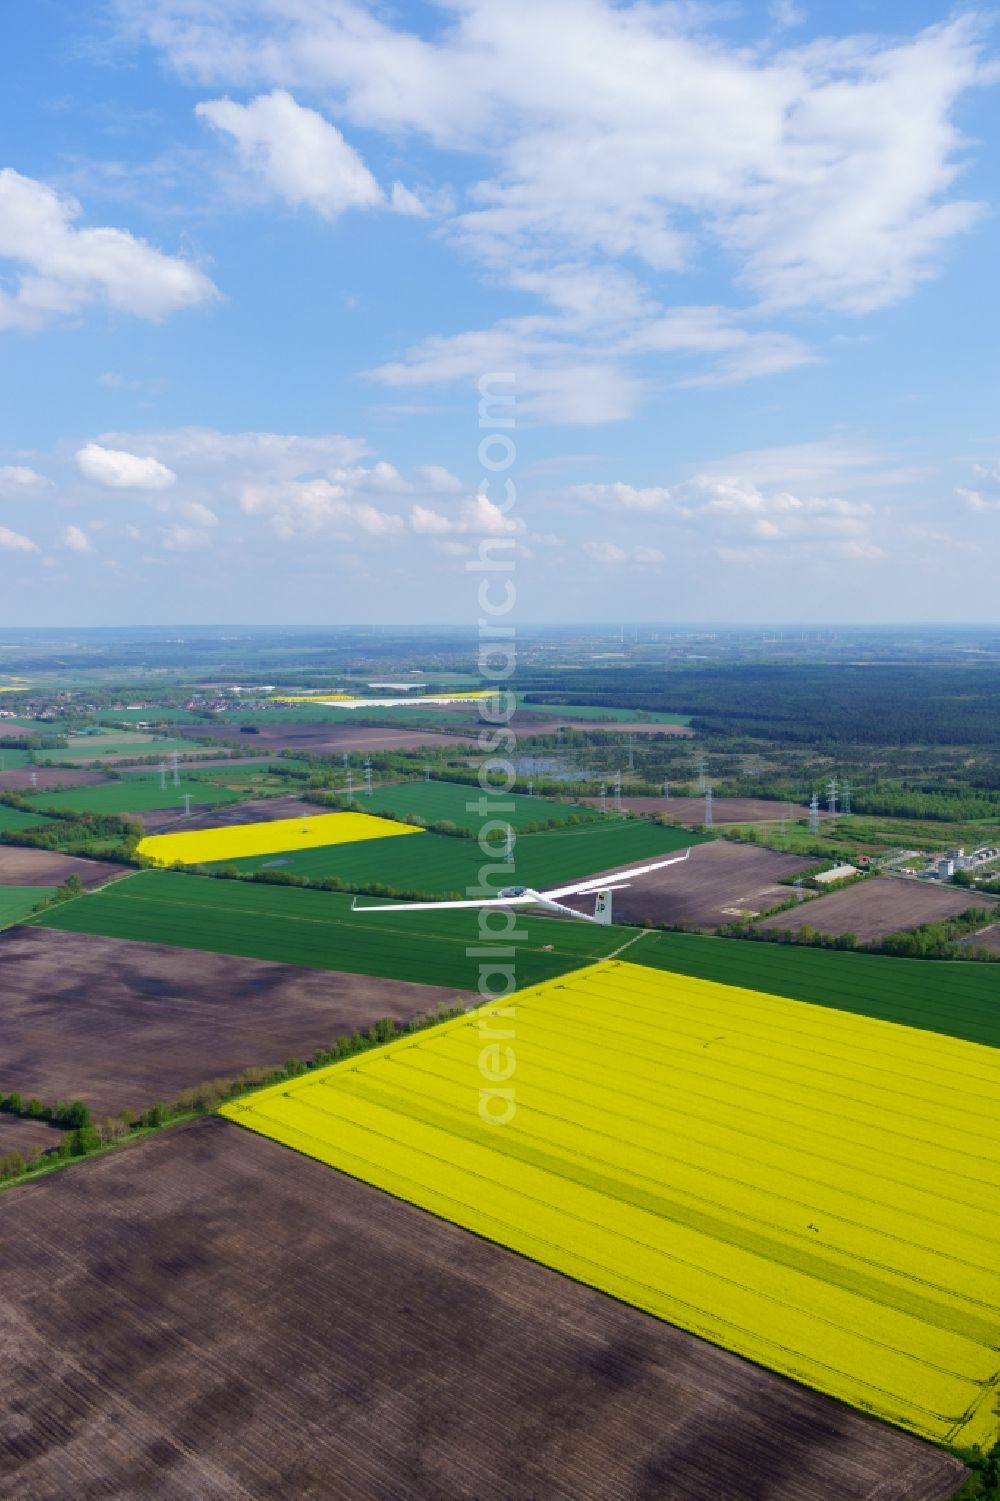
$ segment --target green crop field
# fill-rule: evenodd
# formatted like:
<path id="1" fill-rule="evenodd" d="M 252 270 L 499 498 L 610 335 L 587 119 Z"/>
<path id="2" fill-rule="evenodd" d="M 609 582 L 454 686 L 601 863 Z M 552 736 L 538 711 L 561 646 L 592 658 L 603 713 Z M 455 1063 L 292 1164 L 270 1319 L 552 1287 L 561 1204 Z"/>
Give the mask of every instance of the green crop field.
<path id="1" fill-rule="evenodd" d="M 145 708 L 110 711 L 99 716 L 102 724 L 114 726 L 122 725 L 131 726 L 138 724 L 179 723 L 204 724 L 207 716 L 200 716 L 180 708 L 147 707 Z"/>
<path id="2" fill-rule="evenodd" d="M 56 888 L 35 886 L 14 886 L 0 885 L 0 930 L 23 919 L 37 903 L 54 895 Z"/>
<path id="3" fill-rule="evenodd" d="M 0 771 L 7 770 L 19 769 L 32 763 L 31 753 L 26 750 L 15 748 L 0 748 Z M 2 724 L 0 724 L 0 735 L 2 735 Z"/>
<path id="4" fill-rule="evenodd" d="M 935 1032 L 983 1045 L 1000 1046 L 1000 967 L 966 961 L 924 961 L 783 946 L 690 934 L 651 933 L 629 948 L 627 958 L 631 962 L 820 1005 Z"/>
<path id="5" fill-rule="evenodd" d="M 657 711 L 644 711 L 627 708 L 614 708 L 606 706 L 578 704 L 543 704 L 518 701 L 518 712 L 536 714 L 550 718 L 591 720 L 596 721 L 602 720 L 618 723 L 650 722 L 685 726 L 689 724 L 692 716 L 688 715 Z"/>
<path id="6" fill-rule="evenodd" d="M 216 863 L 248 872 L 279 864 L 288 873 L 313 878 L 338 877 L 350 886 L 381 882 L 401 891 L 419 892 L 430 897 L 466 896 L 468 888 L 479 888 L 481 868 L 496 869 L 502 862 L 483 854 L 477 841 L 427 832 L 411 838 L 368 840 Z M 655 859 L 699 842 L 704 837 L 682 829 L 668 828 L 637 820 L 611 821 L 522 836 L 516 840 L 513 867 L 500 884 L 529 884 L 541 888 L 572 882 L 624 864 Z"/>
<path id="7" fill-rule="evenodd" d="M 186 774 L 191 781 L 205 784 L 239 788 L 242 796 L 255 796 L 257 789 L 280 790 L 294 796 L 298 790 L 297 785 L 272 774 L 271 764 L 265 761 L 251 766 L 228 766 L 224 761 L 213 765 L 211 769 L 195 769 L 189 765 L 184 768 Z"/>
<path id="8" fill-rule="evenodd" d="M 359 795 L 358 802 L 362 809 L 398 818 L 414 814 L 428 822 L 446 820 L 477 833 L 488 818 L 508 820 L 516 830 L 532 823 L 553 819 L 564 822 L 574 816 L 592 823 L 602 819 L 596 808 L 583 805 L 565 804 L 514 793 L 504 796 L 484 795 L 479 787 L 433 780 L 410 782 L 376 788 L 370 797 L 366 794 Z"/>
<path id="9" fill-rule="evenodd" d="M 45 816 L 40 813 L 27 813 L 0 803 L 0 838 L 6 833 L 17 832 L 37 827 L 47 821 Z"/>
<path id="10" fill-rule="evenodd" d="M 61 813 L 84 812 L 103 814 L 122 814 L 176 807 L 182 812 L 184 794 L 190 794 L 194 805 L 214 804 L 238 800 L 242 793 L 183 776 L 175 787 L 168 774 L 166 788 L 161 788 L 158 774 L 145 777 L 131 777 L 94 786 L 68 789 L 55 792 L 38 791 L 30 796 L 42 808 L 58 809 Z"/>
<path id="11" fill-rule="evenodd" d="M 66 748 L 39 752 L 39 758 L 47 764 L 68 762 L 74 764 L 90 763 L 96 760 L 114 760 L 128 758 L 202 752 L 205 748 L 202 742 L 177 738 L 155 738 L 152 734 L 142 733 L 132 736 L 126 734 L 116 735 L 112 732 L 98 736 L 70 736 Z"/>
<path id="12" fill-rule="evenodd" d="M 33 921 L 45 927 L 330 969 L 467 988 L 476 986 L 479 960 L 465 951 L 481 942 L 476 912 L 352 914 L 349 895 L 219 880 L 178 873 L 148 871 L 53 908 Z M 526 936 L 514 942 L 517 986 L 542 982 L 623 948 L 629 962 L 842 1010 L 1000 1048 L 1000 1006 L 997 1002 L 997 973 L 992 966 L 958 962 L 916 961 L 775 946 L 685 934 L 649 933 L 617 925 L 610 928 L 518 914 L 517 927 Z M 498 929 L 502 922 L 492 913 L 488 921 Z"/>
<path id="13" fill-rule="evenodd" d="M 352 913 L 350 896 L 205 878 L 181 873 L 148 871 L 54 908 L 36 920 L 49 928 L 262 959 L 308 967 L 337 970 L 471 990 L 478 985 L 480 957 L 467 951 L 482 946 L 477 912 L 403 913 L 364 916 Z M 623 942 L 622 929 L 519 916 L 516 927 L 526 935 L 514 942 L 516 983 L 519 987 L 552 978 L 611 952 Z M 508 947 L 507 937 L 484 940 Z M 499 990 L 502 982 L 493 978 L 488 985 Z"/>

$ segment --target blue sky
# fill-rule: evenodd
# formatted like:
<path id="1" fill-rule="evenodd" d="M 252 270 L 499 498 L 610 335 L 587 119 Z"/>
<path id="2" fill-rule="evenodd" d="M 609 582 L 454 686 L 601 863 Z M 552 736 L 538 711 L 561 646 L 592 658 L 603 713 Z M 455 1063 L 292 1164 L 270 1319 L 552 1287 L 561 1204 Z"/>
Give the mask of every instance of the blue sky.
<path id="1" fill-rule="evenodd" d="M 470 568 L 485 536 L 509 543 L 523 620 L 997 620 L 995 568 L 1000 527 L 1000 419 L 997 415 L 997 33 L 994 15 L 927 3 L 609 4 L 602 0 L 533 0 L 368 6 L 353 0 L 119 0 L 100 8 L 56 0 L 9 0 L 0 18 L 0 624 L 475 620 L 478 574 Z M 479 459 L 478 379 L 489 371 L 511 373 L 517 393 L 511 507 Z"/>

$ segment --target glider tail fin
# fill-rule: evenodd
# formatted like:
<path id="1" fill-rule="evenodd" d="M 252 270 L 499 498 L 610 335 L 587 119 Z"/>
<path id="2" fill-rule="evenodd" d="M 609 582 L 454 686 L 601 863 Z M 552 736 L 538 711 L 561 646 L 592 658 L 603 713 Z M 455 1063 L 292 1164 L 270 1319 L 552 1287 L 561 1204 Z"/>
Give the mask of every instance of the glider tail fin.
<path id="1" fill-rule="evenodd" d="M 612 921 L 612 890 L 603 890 L 596 894 L 594 914 L 594 920 L 600 924 L 610 925 Z"/>

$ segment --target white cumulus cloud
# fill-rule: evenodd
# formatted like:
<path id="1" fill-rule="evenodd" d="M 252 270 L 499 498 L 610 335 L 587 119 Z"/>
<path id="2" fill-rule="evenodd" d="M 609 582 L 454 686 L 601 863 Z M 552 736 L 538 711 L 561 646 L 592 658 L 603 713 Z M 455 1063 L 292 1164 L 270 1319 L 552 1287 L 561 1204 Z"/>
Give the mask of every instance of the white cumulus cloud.
<path id="1" fill-rule="evenodd" d="M 0 465 L 0 496 L 23 496 L 41 493 L 52 488 L 52 482 L 29 466 L 21 465 Z"/>
<path id="2" fill-rule="evenodd" d="M 213 301 L 219 294 L 210 279 L 189 261 L 167 255 L 124 230 L 106 227 L 78 227 L 83 210 L 75 199 L 61 195 L 47 185 L 8 168 L 0 170 L 0 262 L 13 262 L 13 291 L 0 290 L 0 328 L 30 330 L 79 313 L 89 305 L 98 304 L 154 321 L 186 308 Z"/>
<path id="3" fill-rule="evenodd" d="M 339 129 L 315 110 L 302 106 L 286 91 L 278 88 L 243 105 L 227 98 L 202 102 L 196 106 L 196 113 L 235 142 L 242 164 L 274 194 L 293 206 L 308 206 L 327 219 L 333 219 L 349 208 L 371 208 L 384 203 L 384 193 L 356 150 L 345 139 Z M 401 210 L 410 213 L 420 212 L 418 200 L 397 185 Z"/>
<path id="4" fill-rule="evenodd" d="M 69 524 L 63 531 L 61 540 L 64 547 L 69 550 L 81 554 L 91 553 L 95 551 L 94 544 L 83 528 L 75 524 Z"/>
<path id="5" fill-rule="evenodd" d="M 40 551 L 37 545 L 27 536 L 0 525 L 0 548 L 6 551 L 36 553 Z"/>
<path id="6" fill-rule="evenodd" d="M 105 447 L 95 442 L 90 442 L 76 452 L 77 468 L 84 478 L 94 484 L 113 489 L 159 491 L 167 489 L 176 482 L 176 473 L 154 457 L 138 455 L 130 451 Z"/>

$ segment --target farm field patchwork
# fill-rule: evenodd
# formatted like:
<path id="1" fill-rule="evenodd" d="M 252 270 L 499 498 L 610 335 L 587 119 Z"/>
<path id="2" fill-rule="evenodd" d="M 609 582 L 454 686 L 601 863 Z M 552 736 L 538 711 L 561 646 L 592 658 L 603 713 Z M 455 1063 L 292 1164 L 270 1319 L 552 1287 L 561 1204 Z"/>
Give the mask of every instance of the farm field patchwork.
<path id="1" fill-rule="evenodd" d="M 714 928 L 745 915 L 757 915 L 794 895 L 794 889 L 778 882 L 809 868 L 810 862 L 805 859 L 716 838 L 693 848 L 690 860 L 646 875 L 613 895 L 615 921 L 637 925 L 673 923 L 683 920 L 686 924 Z M 566 903 L 580 911 L 589 910 L 580 897 L 569 897 Z"/>
<path id="2" fill-rule="evenodd" d="M 222 1107 L 226 1117 L 755 1361 L 935 1441 L 988 1447 L 996 1440 L 1000 1285 L 1000 1052 L 758 992 L 663 974 L 614 960 L 519 994 L 508 1002 Z"/>
<path id="3" fill-rule="evenodd" d="M 52 909 L 38 920 L 38 926 L 317 968 L 475 990 L 479 980 L 480 957 L 468 951 L 483 943 L 476 912 L 396 913 L 363 916 L 351 911 L 351 897 L 339 894 L 200 877 L 180 872 L 146 871 L 116 882 L 105 889 Z M 629 931 L 522 916 L 517 927 L 526 937 L 514 940 L 516 980 L 523 984 L 553 977 L 610 952 L 626 939 Z M 501 981 L 490 980 L 491 989 L 501 989 Z"/>
<path id="4" fill-rule="evenodd" d="M 179 816 L 183 812 L 185 794 L 189 794 L 195 806 L 238 800 L 240 792 L 182 775 L 175 786 L 168 773 L 165 787 L 161 787 L 159 775 L 148 773 L 144 776 L 131 776 L 99 785 L 32 794 L 33 799 L 42 807 L 55 809 L 62 813 L 84 812 L 118 815 L 156 809 L 177 808 Z"/>
<path id="5" fill-rule="evenodd" d="M 400 891 L 418 892 L 431 897 L 462 897 L 480 885 L 483 866 L 492 869 L 496 878 L 489 891 L 502 884 L 530 884 L 540 888 L 584 878 L 628 864 L 654 860 L 699 842 L 701 836 L 644 822 L 607 820 L 598 823 L 524 835 L 516 840 L 513 865 L 505 869 L 504 862 L 484 856 L 476 840 L 425 832 L 419 841 L 401 841 L 387 847 L 383 841 L 366 841 L 352 845 L 287 852 L 286 872 L 312 878 L 339 877 L 348 887 L 383 882 Z M 262 857 L 227 862 L 246 872 L 258 869 L 265 863 Z"/>
<path id="6" fill-rule="evenodd" d="M 629 948 L 629 959 L 638 964 L 769 993 L 1000 1048 L 1000 1012 L 997 972 L 992 966 L 960 961 L 925 961 L 761 943 L 691 934 L 653 931 Z"/>
<path id="7" fill-rule="evenodd" d="M 55 894 L 55 887 L 47 886 L 0 884 L 0 928 L 5 928 L 23 919 L 37 903 Z"/>
<path id="8" fill-rule="evenodd" d="M 372 843 L 399 836 L 423 835 L 419 828 L 363 813 L 341 812 L 324 814 L 317 811 L 304 816 L 153 835 L 142 839 L 137 848 L 139 854 L 159 865 L 230 862 L 249 857 L 260 857 L 286 851 L 331 847 L 363 841 Z"/>
<path id="9" fill-rule="evenodd" d="M 486 796 L 479 787 L 436 780 L 385 785 L 375 788 L 371 796 L 363 793 L 358 799 L 366 809 L 397 817 L 414 814 L 430 822 L 445 820 L 477 833 L 487 819 L 502 818 L 517 830 L 528 824 L 554 819 L 563 823 L 574 817 L 593 823 L 602 818 L 594 808 L 579 804 L 566 804 L 514 793 L 501 797 Z"/>
<path id="10" fill-rule="evenodd" d="M 958 1459 L 345 1176 L 213 1116 L 156 1135 L 0 1196 L 0 1230 L 5 1250 L 0 1336 L 12 1379 L 0 1384 L 0 1468 L 0 1493 L 14 1501 L 63 1501 L 67 1496 L 214 1501 L 434 1496 L 435 1501 L 628 1501 L 655 1497 L 764 1501 L 946 1501 L 964 1477 Z"/>
<path id="11" fill-rule="evenodd" d="M 32 756 L 30 752 L 24 749 L 7 747 L 0 747 L 0 773 L 30 766 L 32 761 Z M 0 720 L 0 737 L 3 733 L 3 722 Z"/>

